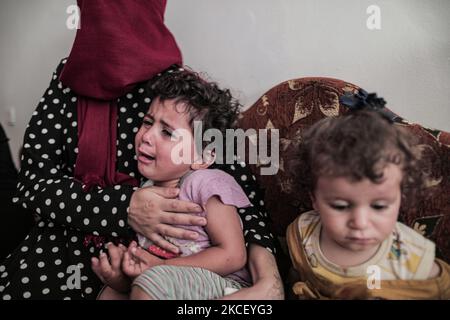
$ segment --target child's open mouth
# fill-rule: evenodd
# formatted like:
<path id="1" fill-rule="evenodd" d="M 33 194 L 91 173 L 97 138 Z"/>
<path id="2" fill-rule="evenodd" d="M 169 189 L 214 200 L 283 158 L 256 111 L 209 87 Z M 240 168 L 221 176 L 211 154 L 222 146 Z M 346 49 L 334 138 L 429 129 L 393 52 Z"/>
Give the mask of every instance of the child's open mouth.
<path id="1" fill-rule="evenodd" d="M 149 163 L 155 160 L 155 157 L 149 154 L 145 153 L 141 151 L 139 151 L 138 157 L 138 161 L 145 163 Z"/>
<path id="2" fill-rule="evenodd" d="M 149 155 L 147 155 L 143 154 L 142 156 L 150 160 L 154 160 L 155 158 Z"/>

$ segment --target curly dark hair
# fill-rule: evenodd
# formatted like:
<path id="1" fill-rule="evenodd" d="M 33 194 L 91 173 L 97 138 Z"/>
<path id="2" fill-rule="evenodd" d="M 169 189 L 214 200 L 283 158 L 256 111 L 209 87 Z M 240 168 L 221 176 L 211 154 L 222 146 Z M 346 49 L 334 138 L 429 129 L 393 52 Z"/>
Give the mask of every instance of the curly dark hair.
<path id="1" fill-rule="evenodd" d="M 300 145 L 299 154 L 293 165 L 297 183 L 311 191 L 315 190 L 317 181 L 320 176 L 347 177 L 354 181 L 359 181 L 365 178 L 369 179 L 374 183 L 381 183 L 383 179 L 383 172 L 385 167 L 388 163 L 399 165 L 404 173 L 401 186 L 403 199 L 413 200 L 423 189 L 425 181 L 425 175 L 419 168 L 419 162 L 420 156 L 412 146 L 414 141 L 397 125 L 390 123 L 377 112 L 366 110 L 360 110 L 337 117 L 323 119 L 311 127 L 305 134 L 304 139 Z"/>
<path id="2" fill-rule="evenodd" d="M 193 127 L 195 121 L 202 121 L 202 126 L 204 131 L 212 128 L 217 129 L 225 136 L 226 129 L 235 128 L 237 119 L 241 106 L 238 100 L 233 98 L 229 89 L 220 89 L 217 83 L 204 80 L 198 73 L 188 69 L 175 66 L 150 80 L 147 84 L 147 90 L 153 99 L 158 98 L 162 101 L 171 99 L 175 99 L 176 103 L 184 103 L 187 108 L 182 110 L 189 113 L 190 123 Z"/>

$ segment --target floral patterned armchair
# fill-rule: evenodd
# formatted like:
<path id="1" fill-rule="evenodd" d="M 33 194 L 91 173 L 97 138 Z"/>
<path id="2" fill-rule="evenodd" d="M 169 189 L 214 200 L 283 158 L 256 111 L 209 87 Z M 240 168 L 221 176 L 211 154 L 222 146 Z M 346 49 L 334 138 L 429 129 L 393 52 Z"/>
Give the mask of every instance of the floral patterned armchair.
<path id="1" fill-rule="evenodd" d="M 260 175 L 261 164 L 249 165 L 261 187 L 265 192 L 265 204 L 270 215 L 272 232 L 277 236 L 283 249 L 279 254 L 278 258 L 282 274 L 284 269 L 289 267 L 289 258 L 286 254 L 285 239 L 286 227 L 301 213 L 312 209 L 309 197 L 308 190 L 294 189 L 292 183 L 292 174 L 288 169 L 286 164 L 292 159 L 295 150 L 301 142 L 304 132 L 314 123 L 320 119 L 326 117 L 336 116 L 346 111 L 346 106 L 340 104 L 339 97 L 347 92 L 355 93 L 360 87 L 339 79 L 312 77 L 286 81 L 274 87 L 268 91 L 252 106 L 241 114 L 240 125 L 244 130 L 251 128 L 258 129 L 278 129 L 280 140 L 280 157 L 279 170 L 276 175 Z M 424 155 L 431 165 L 430 179 L 427 183 L 428 191 L 414 208 L 409 209 L 400 213 L 400 220 L 436 243 L 436 256 L 450 263 L 450 133 L 429 129 L 417 124 L 410 123 L 394 113 L 394 120 L 395 124 L 406 128 L 416 139 Z"/>

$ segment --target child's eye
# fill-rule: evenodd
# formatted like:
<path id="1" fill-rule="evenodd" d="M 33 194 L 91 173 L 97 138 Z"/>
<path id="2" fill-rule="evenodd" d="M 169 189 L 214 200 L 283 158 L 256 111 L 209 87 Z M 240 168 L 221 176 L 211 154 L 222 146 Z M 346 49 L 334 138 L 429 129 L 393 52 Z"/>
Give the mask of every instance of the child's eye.
<path id="1" fill-rule="evenodd" d="M 153 120 L 152 120 L 148 118 L 144 118 L 143 121 L 143 125 L 148 127 L 149 126 L 153 125 Z"/>
<path id="2" fill-rule="evenodd" d="M 372 208 L 378 211 L 385 210 L 387 207 L 387 205 L 375 204 L 371 205 Z"/>
<path id="3" fill-rule="evenodd" d="M 162 131 L 163 135 L 167 136 L 168 137 L 172 137 L 172 132 L 166 129 L 163 129 Z"/>
<path id="4" fill-rule="evenodd" d="M 339 211 L 343 211 L 349 208 L 349 205 L 337 204 L 331 204 L 330 206 L 334 209 Z"/>

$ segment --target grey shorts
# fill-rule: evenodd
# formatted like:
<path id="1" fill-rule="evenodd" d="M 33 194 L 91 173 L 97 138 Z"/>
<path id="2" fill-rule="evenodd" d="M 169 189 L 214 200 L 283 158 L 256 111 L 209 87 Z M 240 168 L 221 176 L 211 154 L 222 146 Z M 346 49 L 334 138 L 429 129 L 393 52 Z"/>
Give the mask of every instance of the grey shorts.
<path id="1" fill-rule="evenodd" d="M 148 269 L 135 279 L 132 286 L 137 286 L 149 295 L 151 299 L 160 300 L 205 300 L 221 298 L 228 292 L 232 292 L 247 286 L 232 279 L 224 277 L 205 269 L 196 267 L 174 266 L 166 266 L 158 266 Z"/>

